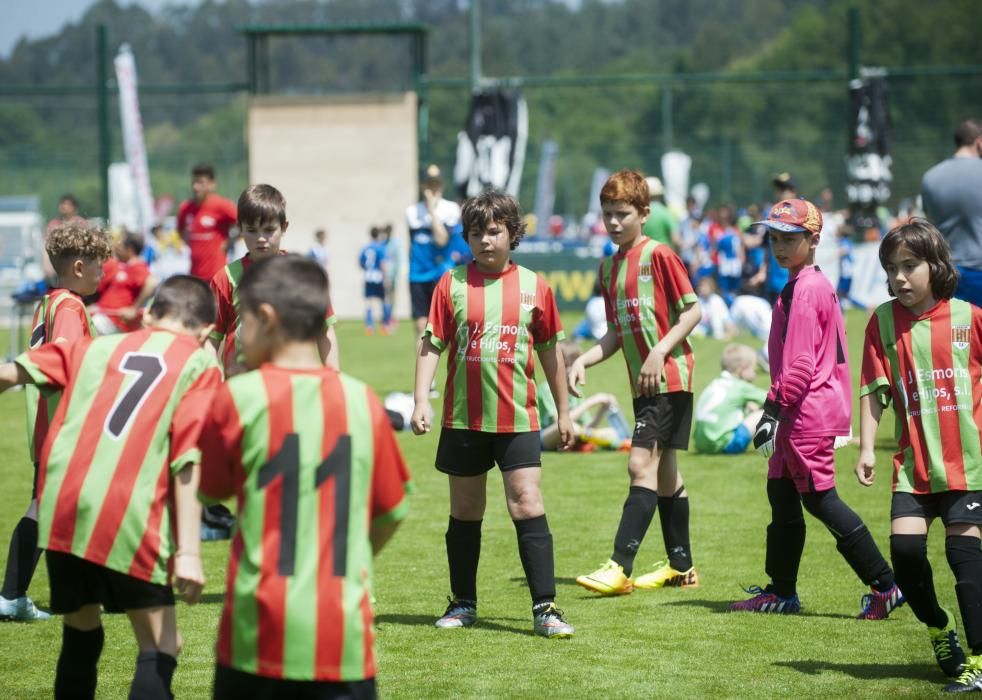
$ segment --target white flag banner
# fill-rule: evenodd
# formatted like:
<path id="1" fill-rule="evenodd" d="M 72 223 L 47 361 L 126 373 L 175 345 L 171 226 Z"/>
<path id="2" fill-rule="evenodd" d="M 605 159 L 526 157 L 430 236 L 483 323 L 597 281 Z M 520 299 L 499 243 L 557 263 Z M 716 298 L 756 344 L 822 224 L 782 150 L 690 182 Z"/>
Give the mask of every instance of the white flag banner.
<path id="1" fill-rule="evenodd" d="M 678 151 L 670 151 L 662 154 L 661 163 L 662 178 L 665 189 L 665 203 L 672 211 L 678 213 L 686 211 L 685 202 L 689 184 L 691 164 L 691 158 L 685 153 Z"/>
<path id="2" fill-rule="evenodd" d="M 124 148 L 131 175 L 137 215 L 137 230 L 147 236 L 155 223 L 155 213 L 151 189 L 142 122 L 139 106 L 135 60 L 128 44 L 123 44 L 114 60 L 119 96 L 119 101 Z"/>

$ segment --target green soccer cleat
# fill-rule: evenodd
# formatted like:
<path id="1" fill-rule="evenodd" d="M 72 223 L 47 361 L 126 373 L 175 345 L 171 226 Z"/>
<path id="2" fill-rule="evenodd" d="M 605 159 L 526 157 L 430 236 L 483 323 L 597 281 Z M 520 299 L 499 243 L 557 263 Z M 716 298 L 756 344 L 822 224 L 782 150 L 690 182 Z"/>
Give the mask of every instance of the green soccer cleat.
<path id="1" fill-rule="evenodd" d="M 954 683 L 949 684 L 944 687 L 945 692 L 953 693 L 974 692 L 982 692 L 982 655 L 976 655 L 967 658 L 962 672 Z"/>
<path id="2" fill-rule="evenodd" d="M 633 585 L 629 577 L 625 575 L 622 567 L 612 560 L 608 560 L 597 570 L 591 573 L 577 578 L 576 583 L 581 586 L 602 595 L 621 595 L 630 593 L 633 589 Z"/>
<path id="3" fill-rule="evenodd" d="M 690 567 L 687 571 L 681 572 L 673 568 L 666 559 L 655 564 L 653 572 L 636 577 L 632 582 L 635 589 L 656 589 L 666 587 L 692 588 L 700 586 L 698 575 L 694 567 Z"/>
<path id="4" fill-rule="evenodd" d="M 448 598 L 449 604 L 444 614 L 434 623 L 437 628 L 445 629 L 469 627 L 475 624 L 477 620 L 477 614 L 476 603 L 469 601 Z"/>
<path id="5" fill-rule="evenodd" d="M 38 609 L 30 598 L 25 596 L 14 599 L 8 599 L 0 596 L 0 620 L 6 621 L 29 622 L 50 620 L 51 614 Z"/>
<path id="6" fill-rule="evenodd" d="M 545 609 L 538 613 L 534 613 L 533 620 L 535 634 L 547 638 L 569 638 L 574 635 L 575 629 L 563 618 L 563 612 L 551 602 Z"/>
<path id="7" fill-rule="evenodd" d="M 944 610 L 948 622 L 944 628 L 928 627 L 929 636 L 938 665 L 945 674 L 951 677 L 956 677 L 962 672 L 966 659 L 964 652 L 959 643 L 954 617 L 948 610 Z"/>

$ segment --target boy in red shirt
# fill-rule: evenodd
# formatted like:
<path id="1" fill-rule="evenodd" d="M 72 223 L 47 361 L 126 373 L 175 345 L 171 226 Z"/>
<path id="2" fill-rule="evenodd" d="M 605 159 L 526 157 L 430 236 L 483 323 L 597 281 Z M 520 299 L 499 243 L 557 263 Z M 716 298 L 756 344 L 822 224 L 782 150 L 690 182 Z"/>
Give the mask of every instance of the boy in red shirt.
<path id="1" fill-rule="evenodd" d="M 211 335 L 211 343 L 222 352 L 222 361 L 227 377 L 242 370 L 244 359 L 240 333 L 241 325 L 237 287 L 242 276 L 256 261 L 287 253 L 280 248 L 282 239 L 288 228 L 285 197 L 274 187 L 266 184 L 256 184 L 244 190 L 238 200 L 237 213 L 241 234 L 248 250 L 245 256 L 225 266 L 209 281 L 218 305 L 215 328 Z M 317 339 L 321 360 L 335 369 L 339 369 L 339 355 L 335 328 L 336 320 L 330 302 L 328 302 L 324 333 Z"/>
<path id="2" fill-rule="evenodd" d="M 231 201 L 215 193 L 215 173 L 212 165 L 200 162 L 191 170 L 193 198 L 182 203 L 177 214 L 177 231 L 189 246 L 191 258 L 190 274 L 207 282 L 225 265 L 230 231 L 236 224 L 236 207 Z"/>
<path id="3" fill-rule="evenodd" d="M 879 257 L 894 299 L 879 306 L 867 325 L 860 394 L 861 450 L 856 470 L 860 484 L 871 486 L 875 475 L 874 437 L 885 407 L 893 403 L 898 447 L 893 459 L 891 522 L 891 555 L 898 581 L 916 618 L 925 625 L 941 671 L 958 679 L 944 688 L 949 692 L 982 692 L 982 551 L 980 547 L 982 504 L 982 309 L 954 297 L 958 278 L 946 241 L 932 223 L 916 218 L 891 230 L 880 244 Z M 955 592 L 971 654 L 967 659 L 958 640 L 955 615 L 940 606 L 927 553 L 929 525 L 939 517 L 945 529 L 945 555 L 955 579 Z"/>
<path id="4" fill-rule="evenodd" d="M 202 461 L 201 497 L 209 501 L 237 497 L 239 520 L 231 547 L 225 599 L 218 633 L 214 698 L 276 700 L 280 698 L 374 698 L 373 558 L 393 534 L 408 510 L 409 475 L 382 404 L 365 384 L 322 364 L 317 351 L 328 301 L 327 275 L 315 261 L 292 254 L 265 259 L 244 272 L 239 289 L 242 346 L 250 371 L 231 378 L 220 387 L 201 437 Z"/>
<path id="5" fill-rule="evenodd" d="M 620 170 L 609 178 L 599 193 L 605 226 L 618 251 L 602 261 L 598 275 L 606 310 L 607 332 L 569 367 L 569 389 L 579 397 L 578 385 L 585 384 L 586 369 L 622 350 L 634 399 L 635 425 L 628 462 L 630 484 L 610 557 L 598 570 L 576 578 L 577 584 L 602 595 L 622 595 L 637 589 L 698 586 L 698 576 L 693 564 L 689 536 L 689 500 L 677 462 L 677 451 L 688 449 L 693 404 L 692 387 L 694 356 L 687 337 L 701 320 L 701 310 L 682 261 L 669 245 L 651 240 L 642 234 L 649 212 L 649 190 L 644 177 L 638 171 Z M 655 564 L 652 571 L 632 579 L 634 561 L 657 509 L 660 519 L 667 558 Z"/>
<path id="6" fill-rule="evenodd" d="M 549 638 L 569 638 L 575 633 L 555 604 L 553 541 L 545 513 L 541 490 L 541 449 L 534 377 L 534 349 L 556 401 L 561 444 L 568 449 L 576 439 L 569 415 L 564 362 L 557 344 L 564 336 L 552 291 L 541 276 L 512 262 L 510 255 L 525 234 L 518 201 L 508 195 L 490 190 L 467 201 L 462 211 L 464 235 L 475 260 L 446 272 L 436 284 L 426 329 L 418 347 L 412 429 L 418 435 L 428 432 L 432 425 L 429 391 L 442 351 L 447 350 L 447 377 L 442 429 L 436 455 L 436 469 L 449 475 L 450 513 L 446 542 L 452 597 L 444 615 L 434 623 L 441 629 L 468 627 L 477 623 L 477 573 L 481 544 L 481 526 L 485 510 L 487 473 L 497 464 L 501 471 L 508 510 L 516 530 L 519 553 L 532 598 L 533 633 Z"/>
<path id="7" fill-rule="evenodd" d="M 104 231 L 90 228 L 84 221 L 57 226 L 48 233 L 44 248 L 57 276 L 57 285 L 43 296 L 34 314 L 30 347 L 35 349 L 52 342 L 71 342 L 97 334 L 81 297 L 94 293 L 99 283 L 103 264 L 110 254 L 109 238 Z M 48 619 L 49 615 L 37 609 L 26 593 L 41 552 L 37 549 L 38 533 L 37 514 L 38 464 L 50 421 L 58 405 L 60 393 L 55 391 L 40 392 L 30 385 L 26 391 L 28 426 L 28 441 L 34 467 L 32 498 L 27 511 L 15 528 L 11 538 L 3 586 L 0 592 L 0 619 L 24 621 Z"/>
<path id="8" fill-rule="evenodd" d="M 835 488 L 834 447 L 837 437 L 849 435 L 851 423 L 851 388 L 843 320 L 835 289 L 813 262 L 822 226 L 822 214 L 812 203 L 800 198 L 776 203 L 765 220 L 755 223 L 768 227 L 773 257 L 791 274 L 775 305 L 769 339 L 771 386 L 753 440 L 758 452 L 768 458 L 767 492 L 773 518 L 767 530 L 765 571 L 772 580 L 765 588 L 752 587 L 746 591 L 755 594 L 750 599 L 732 603 L 729 610 L 791 614 L 801 611 L 796 589 L 798 570 L 805 542 L 805 524 L 801 505 L 826 526 L 837 542 L 837 548 L 862 581 L 873 590 L 864 596 L 859 619 L 882 620 L 905 601 L 890 569 L 861 518 L 840 499 Z"/>
<path id="9" fill-rule="evenodd" d="M 39 502 L 39 544 L 46 552 L 53 611 L 64 616 L 63 638 L 54 681 L 54 698 L 95 698 L 97 666 L 104 640 L 101 612 L 126 612 L 140 649 L 129 697 L 168 698 L 180 642 L 176 624 L 172 580 L 190 603 L 196 602 L 204 582 L 199 555 L 200 507 L 195 499 L 198 477 L 198 434 L 222 375 L 214 359 L 202 348 L 214 317 L 214 302 L 206 284 L 190 276 L 170 277 L 160 288 L 148 313 L 148 326 L 140 331 L 68 343 L 53 342 L 0 367 L 0 391 L 25 382 L 64 391 L 40 455 Z"/>

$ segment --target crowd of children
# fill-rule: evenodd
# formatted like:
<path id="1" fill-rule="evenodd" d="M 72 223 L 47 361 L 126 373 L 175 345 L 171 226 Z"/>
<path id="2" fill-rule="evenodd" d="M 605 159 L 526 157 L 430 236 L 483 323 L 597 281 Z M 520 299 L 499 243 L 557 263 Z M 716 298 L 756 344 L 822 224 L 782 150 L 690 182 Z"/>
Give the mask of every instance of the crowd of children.
<path id="1" fill-rule="evenodd" d="M 883 620 L 906 601 L 922 623 L 950 692 L 982 691 L 982 554 L 981 545 L 982 310 L 952 298 L 956 277 L 945 242 L 930 223 L 916 218 L 892 230 L 879 249 L 893 299 L 878 308 L 867 326 L 860 393 L 859 483 L 872 485 L 875 474 L 874 436 L 884 408 L 893 403 L 900 439 L 894 460 L 890 567 L 861 518 L 836 493 L 833 452 L 851 434 L 852 392 L 839 294 L 813 263 L 822 232 L 822 213 L 806 199 L 783 199 L 752 225 L 767 229 L 767 248 L 749 245 L 733 211 L 721 210 L 717 234 L 680 232 L 681 252 L 644 234 L 652 198 L 649 184 L 637 170 L 613 173 L 599 192 L 603 223 L 616 250 L 599 265 L 597 289 L 605 320 L 587 351 L 566 342 L 552 290 L 542 277 L 510 260 L 526 231 L 516 199 L 491 190 L 464 202 L 460 219 L 471 262 L 453 267 L 436 281 L 417 351 L 411 427 L 417 435 L 434 429 L 430 392 L 442 354 L 448 365 L 435 467 L 449 479 L 449 516 L 445 538 L 451 597 L 435 627 L 454 630 L 479 623 L 477 581 L 488 472 L 499 468 L 529 593 L 533 634 L 564 639 L 577 633 L 557 603 L 552 536 L 541 491 L 543 451 L 597 445 L 626 451 L 628 488 L 608 560 L 575 582 L 600 596 L 700 584 L 689 535 L 690 503 L 680 467 L 691 438 L 703 453 L 740 454 L 751 444 L 768 459 L 766 491 L 770 508 L 764 567 L 769 581 L 729 607 L 738 612 L 795 614 L 801 611 L 796 584 L 805 542 L 805 510 L 827 527 L 844 559 L 870 591 L 862 596 L 860 619 Z M 35 315 L 30 350 L 0 368 L 0 392 L 18 384 L 32 385 L 31 435 L 36 487 L 30 508 L 14 530 L 0 604 L 0 618 L 45 619 L 26 593 L 41 547 L 49 571 L 51 611 L 63 617 L 62 643 L 53 678 L 55 697 L 95 697 L 103 638 L 102 613 L 126 612 L 139 648 L 129 697 L 168 698 L 182 642 L 176 623 L 174 590 L 190 604 L 199 600 L 205 577 L 199 553 L 201 503 L 236 499 L 237 512 L 216 649 L 214 698 L 375 697 L 372 561 L 406 515 L 410 476 L 382 404 L 366 384 L 341 372 L 326 273 L 318 262 L 280 249 L 289 225 L 283 194 L 260 183 L 241 192 L 236 211 L 247 253 L 217 272 L 209 285 L 188 275 L 171 276 L 157 287 L 141 328 L 99 338 L 82 298 L 98 287 L 111 246 L 102 231 L 68 223 L 51 231 L 45 245 L 60 286 L 44 296 Z M 724 347 L 721 373 L 695 401 L 693 336 L 713 305 L 737 306 L 750 279 L 767 288 L 759 266 L 766 254 L 787 276 L 770 314 L 745 302 L 743 327 L 768 341 L 769 389 L 754 387 L 759 356 L 744 344 Z M 367 327 L 391 323 L 385 229 L 375 229 L 360 257 L 366 283 Z M 962 650 L 954 615 L 939 604 L 926 552 L 928 527 L 940 516 L 968 649 Z M 589 368 L 620 352 L 624 356 L 634 415 L 632 432 L 611 394 L 596 394 L 577 402 Z M 657 511 L 665 557 L 639 575 L 635 563 Z M 738 322 L 716 327 L 711 317 L 705 333 L 728 338 Z M 713 239 L 713 252 L 687 242 L 705 235 Z M 545 381 L 535 385 L 536 359 Z"/>

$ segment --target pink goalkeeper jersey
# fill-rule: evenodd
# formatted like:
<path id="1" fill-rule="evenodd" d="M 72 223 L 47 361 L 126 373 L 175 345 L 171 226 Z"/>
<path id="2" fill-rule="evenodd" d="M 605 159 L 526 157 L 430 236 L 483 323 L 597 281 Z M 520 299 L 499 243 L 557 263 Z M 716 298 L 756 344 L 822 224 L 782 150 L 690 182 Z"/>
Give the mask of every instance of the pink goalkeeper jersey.
<path id="1" fill-rule="evenodd" d="M 804 437 L 815 436 L 843 436 L 849 433 L 851 422 L 851 386 L 843 318 L 835 291 L 826 276 L 815 266 L 807 266 L 789 280 L 774 308 L 768 345 L 769 351 L 771 386 L 768 397 L 782 405 L 778 433 Z"/>

